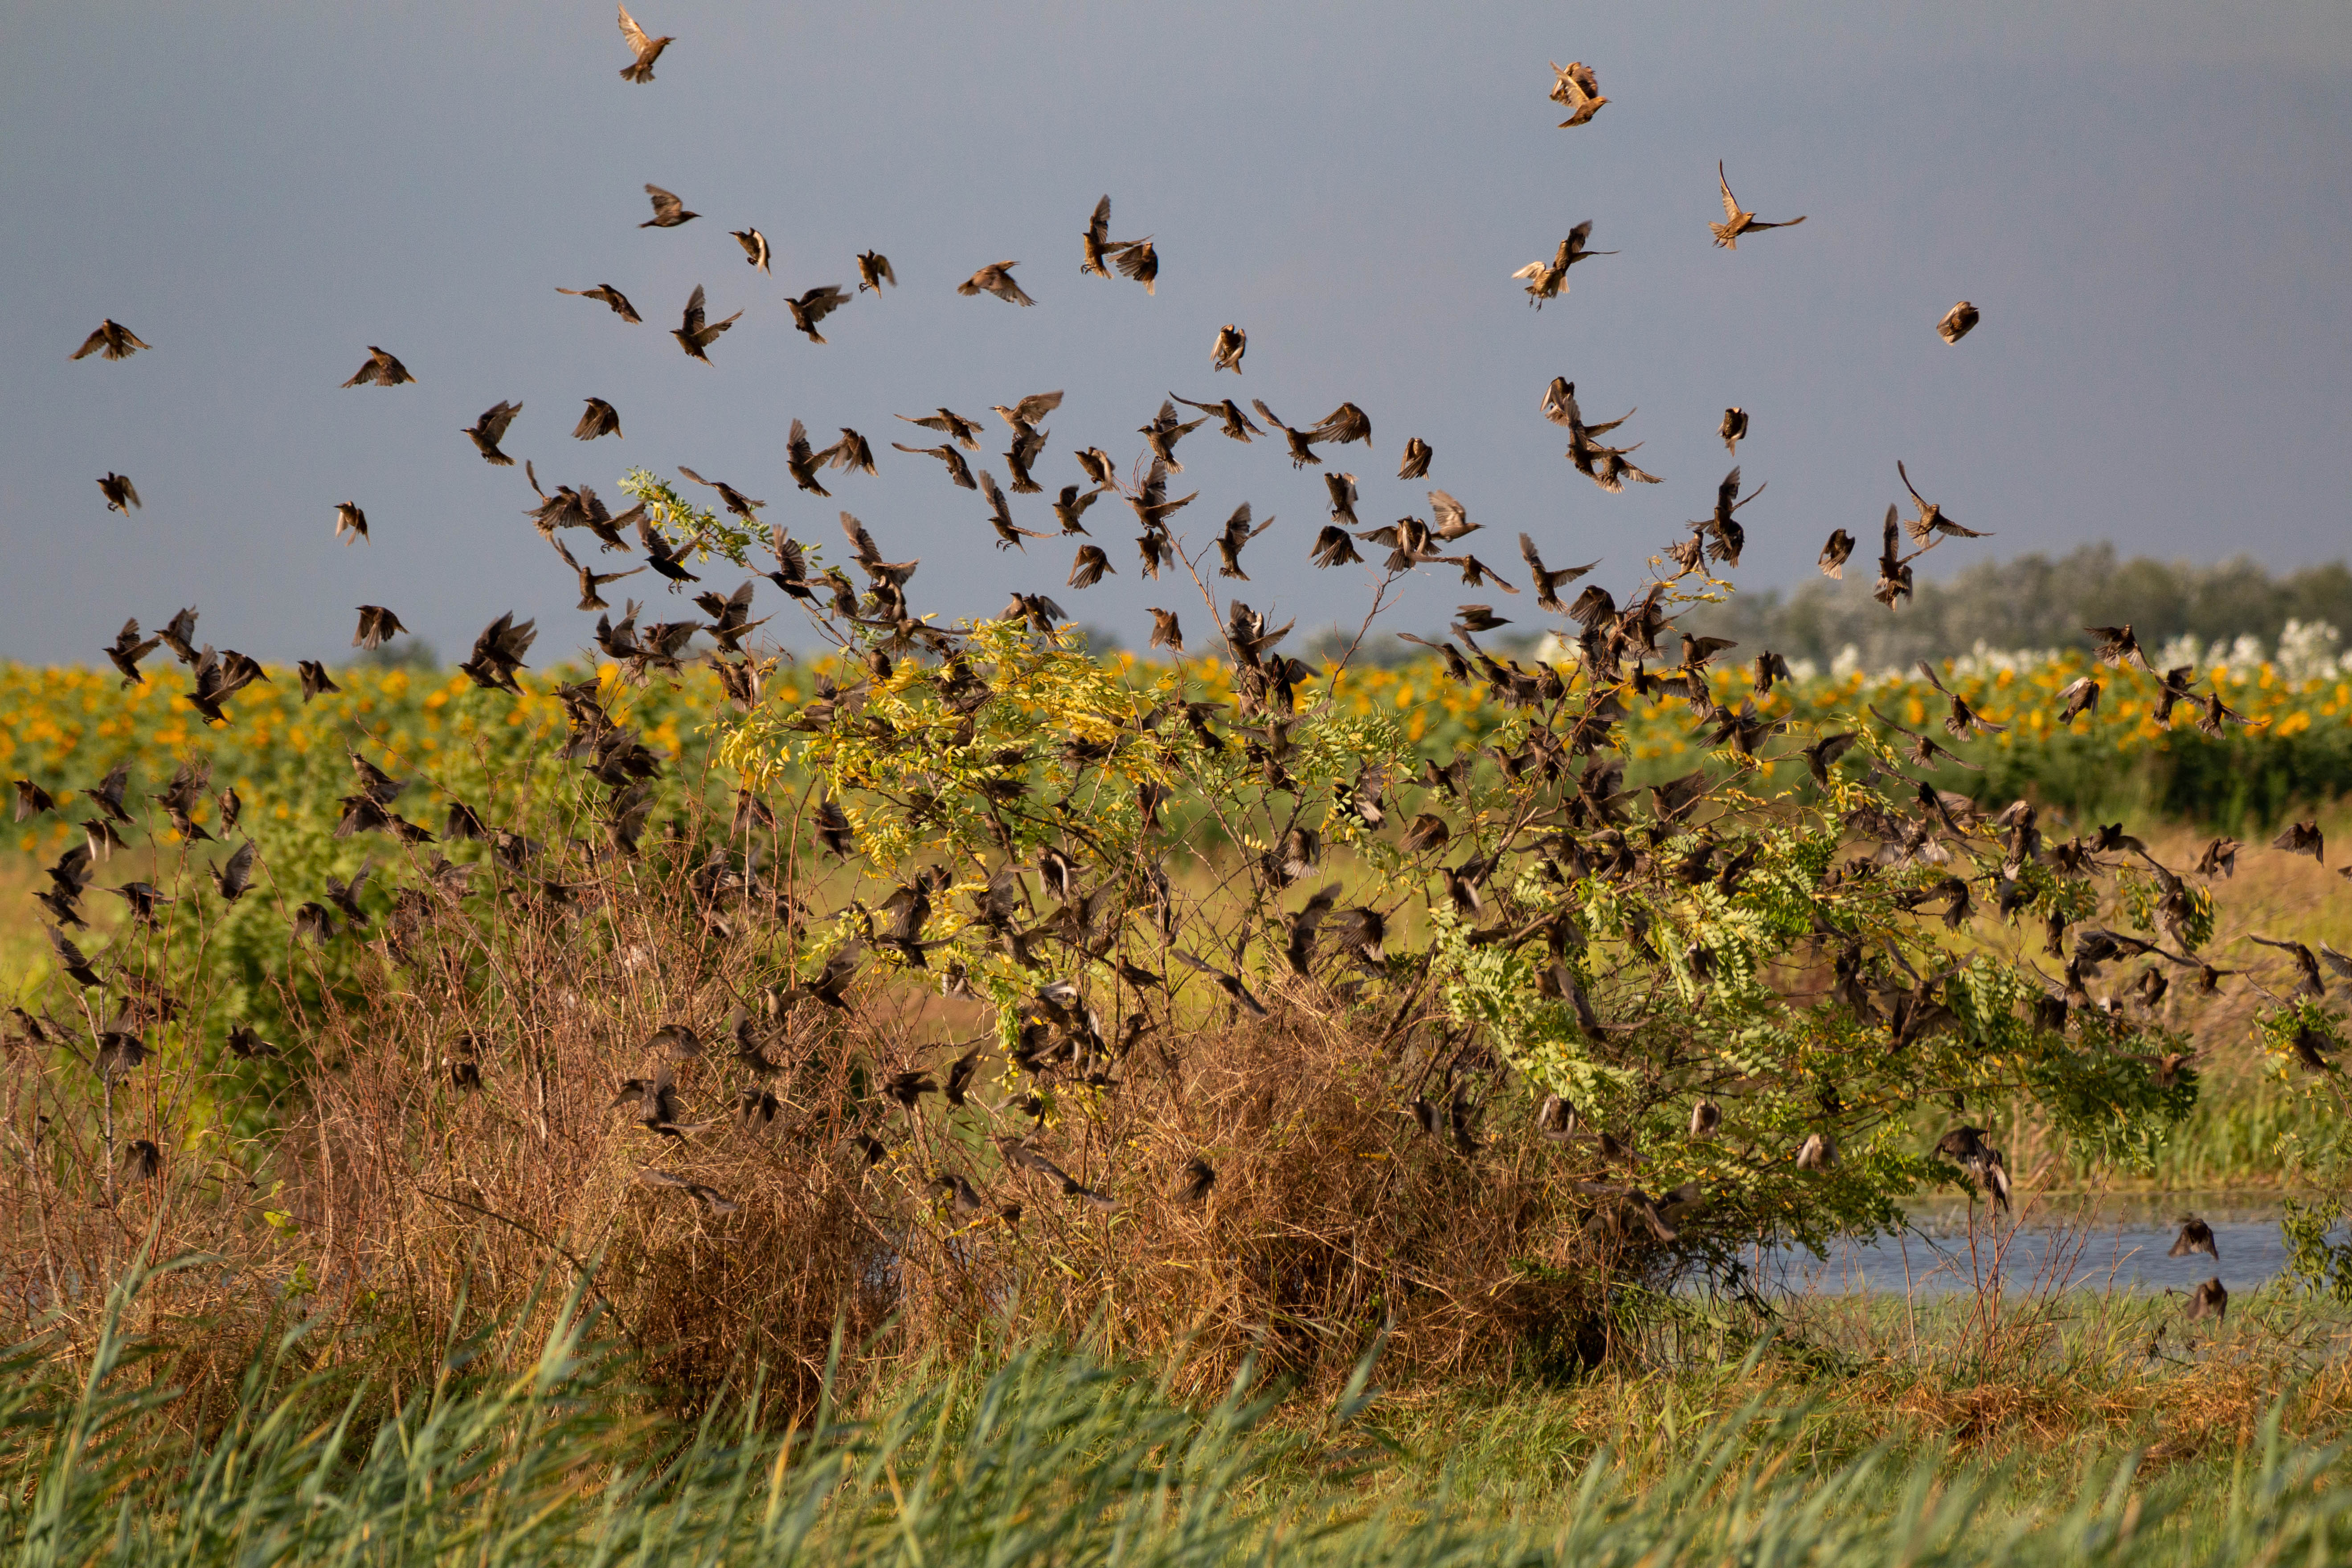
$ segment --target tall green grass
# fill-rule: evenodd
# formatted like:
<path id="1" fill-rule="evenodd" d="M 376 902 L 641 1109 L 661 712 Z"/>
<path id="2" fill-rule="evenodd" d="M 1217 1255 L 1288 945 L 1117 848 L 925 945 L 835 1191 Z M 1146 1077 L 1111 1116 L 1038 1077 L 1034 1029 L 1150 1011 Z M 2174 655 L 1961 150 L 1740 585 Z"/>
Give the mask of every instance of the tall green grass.
<path id="1" fill-rule="evenodd" d="M 751 1404 L 685 1423 L 653 1418 L 623 1359 L 595 1337 L 575 1297 L 531 1356 L 493 1356 L 495 1331 L 451 1343 L 431 1387 L 371 1389 L 299 1329 L 254 1356 L 232 1401 L 193 1436 L 147 1345 L 126 1329 L 133 1300 L 124 1289 L 70 1379 L 55 1346 L 21 1346 L 0 1367 L 0 1553 L 20 1564 L 516 1564 L 888 1563 L 916 1565 L 1289 1563 L 1670 1564 L 1870 1563 L 2335 1563 L 2352 1551 L 2352 1497 L 2334 1452 L 2296 1446 L 2273 1414 L 2256 1445 L 2223 1467 L 2143 1478 L 2129 1454 L 2074 1453 L 2055 1467 L 2078 1479 L 2060 1503 L 2020 1507 L 2008 1472 L 1874 1450 L 1815 1471 L 1777 1441 L 1774 1415 L 1685 1409 L 1679 1462 L 1654 1468 L 1604 1449 L 1564 1479 L 1522 1487 L 1440 1466 L 1404 1488 L 1381 1481 L 1407 1458 L 1365 1417 L 1377 1403 L 1362 1373 L 1338 1404 L 1304 1419 L 1243 1378 L 1206 1410 L 1186 1408 L 1144 1374 L 1039 1351 L 909 1380 L 852 1414 L 828 1403 L 791 1426 L 763 1421 Z"/>

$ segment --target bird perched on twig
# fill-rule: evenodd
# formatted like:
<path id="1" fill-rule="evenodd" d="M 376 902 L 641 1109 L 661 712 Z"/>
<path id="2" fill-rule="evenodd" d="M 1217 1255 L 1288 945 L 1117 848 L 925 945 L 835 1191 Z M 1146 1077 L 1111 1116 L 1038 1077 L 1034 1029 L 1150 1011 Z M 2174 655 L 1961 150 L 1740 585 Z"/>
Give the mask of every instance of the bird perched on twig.
<path id="1" fill-rule="evenodd" d="M 624 4 L 618 6 L 618 23 L 620 31 L 634 58 L 631 64 L 621 68 L 619 74 L 625 80 L 638 84 L 650 83 L 654 79 L 653 67 L 664 49 L 676 39 L 673 36 L 649 37 L 633 18 Z"/>
<path id="2" fill-rule="evenodd" d="M 684 208 L 681 200 L 674 193 L 647 183 L 644 188 L 649 198 L 655 213 L 654 217 L 640 224 L 640 227 L 676 227 L 692 220 L 701 215 Z"/>
<path id="3" fill-rule="evenodd" d="M 121 360 L 151 346 L 124 326 L 110 318 L 89 334 L 81 346 L 68 357 L 72 360 L 79 360 L 99 352 L 108 361 Z"/>
<path id="4" fill-rule="evenodd" d="M 1803 215 L 1795 219 L 1769 222 L 1759 220 L 1755 213 L 1741 209 L 1728 185 L 1721 161 L 1718 162 L 1718 174 L 1721 197 L 1727 216 L 1727 222 L 1709 224 L 1717 247 L 1737 250 L 1738 238 L 1743 235 L 1782 226 L 1792 226 L 1807 220 Z"/>

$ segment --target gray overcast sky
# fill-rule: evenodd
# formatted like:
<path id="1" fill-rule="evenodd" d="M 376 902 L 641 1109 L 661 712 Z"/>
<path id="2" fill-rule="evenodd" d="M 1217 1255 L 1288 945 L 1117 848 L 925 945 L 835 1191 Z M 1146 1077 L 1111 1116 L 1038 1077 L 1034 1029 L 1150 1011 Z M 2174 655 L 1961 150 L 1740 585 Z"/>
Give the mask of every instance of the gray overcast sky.
<path id="1" fill-rule="evenodd" d="M 1749 409 L 1747 584 L 1797 582 L 1832 526 L 1867 536 L 1896 489 L 1895 458 L 1960 521 L 2000 536 L 1938 550 L 1935 566 L 2111 537 L 2128 552 L 2294 565 L 2346 552 L 2341 486 L 2352 378 L 2352 8 L 2342 4 L 1637 5 L 742 5 L 643 0 L 639 20 L 677 37 L 650 86 L 629 86 L 610 4 L 54 5 L 11 0 L 0 159 L 0 398 L 1 658 L 89 660 L 128 613 L 152 625 L 195 603 L 207 639 L 273 658 L 343 656 L 359 602 L 384 603 L 450 656 L 501 610 L 540 616 L 543 661 L 586 640 L 567 576 L 523 518 L 523 471 L 486 466 L 458 429 L 502 397 L 527 405 L 505 447 L 613 499 L 624 467 L 689 465 L 770 500 L 767 516 L 832 547 L 844 505 L 921 570 L 909 590 L 918 612 L 993 613 L 1012 588 L 1038 589 L 1139 645 L 1146 605 L 1184 602 L 1172 582 L 1139 583 L 1124 507 L 1093 512 L 1119 576 L 1071 594 L 1063 543 L 1000 555 L 976 498 L 886 443 L 910 433 L 890 416 L 1067 388 L 1040 479 L 1076 480 L 1073 447 L 1101 444 L 1125 461 L 1162 395 L 1260 396 L 1297 425 L 1352 398 L 1371 416 L 1375 442 L 1325 453 L 1362 478 L 1368 527 L 1450 489 L 1489 530 L 1472 543 L 1517 579 L 1517 531 L 1622 590 L 1643 555 L 1706 508 L 1727 461 L 1712 431 L 1726 404 Z M 1313 626 L 1361 609 L 1360 569 L 1315 574 L 1304 558 L 1325 509 L 1318 476 L 1202 429 L 1182 446 L 1196 541 L 1244 499 L 1281 521 L 1249 549 L 1246 598 Z M 1537 404 L 1553 374 L 1577 381 L 1590 417 L 1622 414 L 1664 485 L 1609 497 L 1570 469 Z M 795 492 L 782 450 L 792 417 L 867 434 L 883 473 L 840 476 L 833 502 Z M 842 281 L 865 247 L 890 255 L 903 287 L 835 314 L 819 348 L 792 331 L 783 295 Z M 1118 236 L 1156 235 L 1160 291 L 1078 276 L 1077 231 L 1108 190 Z M 1590 217 L 1600 258 L 1538 315 L 1507 276 Z M 1708 244 L 1718 156 L 1748 205 L 1811 222 L 1722 253 Z M 1547 60 L 1591 61 L 1612 102 L 1590 126 L 1557 131 Z M 743 321 L 698 365 L 667 335 L 695 283 Z M 951 293 L 977 265 L 1011 257 L 1036 309 Z M 108 315 L 156 345 L 123 364 L 66 356 Z M 1413 583 L 1397 626 L 1435 626 L 1466 594 L 1449 573 Z M 402 356 L 419 385 L 340 390 L 372 342 Z M 640 230 L 649 180 L 707 216 L 679 230 Z M 1210 341 L 1229 319 L 1251 333 L 1244 375 L 1210 374 Z M 626 441 L 568 438 L 588 395 L 619 406 Z M 553 290 L 604 281 L 635 300 L 644 326 Z M 93 479 L 125 471 L 147 503 L 129 520 L 106 511 Z M 772 238 L 774 277 L 750 271 L 727 230 L 752 223 Z M 1985 322 L 1955 349 L 1931 328 L 1964 295 Z M 1437 449 L 1427 485 L 1392 479 L 1409 434 Z M 374 543 L 335 545 L 333 505 L 362 505 Z M 1054 526 L 1039 496 L 1015 500 L 1027 526 Z"/>

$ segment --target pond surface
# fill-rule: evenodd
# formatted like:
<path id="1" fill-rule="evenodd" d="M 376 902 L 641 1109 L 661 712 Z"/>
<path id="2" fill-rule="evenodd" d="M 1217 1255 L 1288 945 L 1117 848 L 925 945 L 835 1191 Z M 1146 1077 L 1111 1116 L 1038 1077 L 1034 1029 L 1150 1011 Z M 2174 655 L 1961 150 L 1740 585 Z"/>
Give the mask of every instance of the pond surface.
<path id="1" fill-rule="evenodd" d="M 1832 1244 L 1825 1259 L 1796 1248 L 1766 1255 L 1764 1268 L 1774 1283 L 1790 1290 L 1823 1293 L 1976 1290 L 1998 1274 L 2004 1289 L 2039 1289 L 2057 1283 L 2076 1288 L 2185 1291 L 2216 1275 L 2231 1291 L 2251 1290 L 2280 1273 L 2285 1264 L 2279 1197 L 2270 1194 L 2178 1194 L 2095 1198 L 2044 1198 L 2021 1204 L 2018 1215 L 1992 1223 L 1984 1205 L 1937 1200 L 1913 1206 L 1909 1229 L 1901 1236 Z M 2220 1255 L 2168 1256 L 2186 1215 L 2200 1215 L 2211 1228 Z"/>

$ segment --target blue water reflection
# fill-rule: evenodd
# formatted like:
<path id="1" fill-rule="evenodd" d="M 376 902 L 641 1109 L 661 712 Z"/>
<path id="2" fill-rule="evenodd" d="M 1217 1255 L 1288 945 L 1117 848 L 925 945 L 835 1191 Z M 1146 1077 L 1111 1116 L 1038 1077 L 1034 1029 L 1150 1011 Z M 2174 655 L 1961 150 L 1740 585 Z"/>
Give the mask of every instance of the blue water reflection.
<path id="1" fill-rule="evenodd" d="M 2176 1194 L 2160 1196 L 2042 1199 L 2022 1203 L 2016 1216 L 1993 1223 L 1984 1205 L 1937 1201 L 1914 1206 L 1907 1233 L 1862 1243 L 1836 1242 L 1823 1259 L 1801 1249 L 1785 1249 L 1762 1259 L 1767 1279 L 1780 1289 L 1830 1294 L 1914 1289 L 1931 1293 L 1978 1289 L 1998 1276 L 2007 1290 L 2077 1288 L 2184 1291 L 2216 1274 L 2231 1291 L 2251 1290 L 2281 1272 L 2286 1258 L 2276 1197 L 2217 1194 Z M 2182 1216 L 2194 1214 L 2210 1225 L 2220 1256 L 2168 1257 Z"/>

